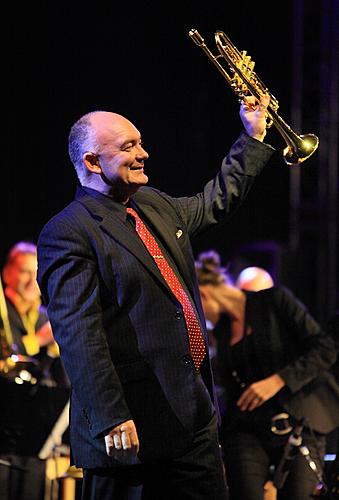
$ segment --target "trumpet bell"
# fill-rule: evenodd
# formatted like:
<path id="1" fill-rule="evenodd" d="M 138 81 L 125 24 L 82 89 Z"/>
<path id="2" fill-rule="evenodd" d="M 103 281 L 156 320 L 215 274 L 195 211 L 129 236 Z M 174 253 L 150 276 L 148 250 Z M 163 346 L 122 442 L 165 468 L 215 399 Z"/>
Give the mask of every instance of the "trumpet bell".
<path id="1" fill-rule="evenodd" d="M 315 152 L 318 147 L 319 143 L 319 138 L 314 134 L 307 134 L 299 135 L 297 143 L 293 144 L 293 147 L 289 145 L 283 150 L 283 154 L 284 160 L 287 165 L 291 166 L 302 163 L 306 160 Z"/>

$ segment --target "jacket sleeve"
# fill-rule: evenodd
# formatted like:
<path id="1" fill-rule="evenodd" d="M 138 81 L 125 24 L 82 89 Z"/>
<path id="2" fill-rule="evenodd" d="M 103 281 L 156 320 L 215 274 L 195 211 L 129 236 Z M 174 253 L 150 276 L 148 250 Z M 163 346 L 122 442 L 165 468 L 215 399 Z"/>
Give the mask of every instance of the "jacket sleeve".
<path id="1" fill-rule="evenodd" d="M 87 240 L 82 236 L 81 231 L 75 231 L 76 224 L 67 224 L 67 220 L 55 218 L 50 221 L 41 232 L 38 244 L 38 280 L 44 300 L 48 305 L 48 313 L 55 338 L 60 348 L 61 355 L 75 395 L 81 406 L 89 427 L 92 437 L 99 437 L 105 431 L 132 417 L 124 399 L 122 387 L 112 362 L 102 323 L 103 315 L 99 298 L 99 289 L 100 285 L 95 260 Z"/>
<path id="2" fill-rule="evenodd" d="M 317 377 L 323 372 L 329 369 L 336 360 L 336 355 L 335 344 L 331 336 L 326 333 L 308 311 L 306 307 L 288 289 L 281 287 L 276 297 L 280 320 L 286 324 L 288 333 L 288 339 L 283 339 L 290 357 L 290 362 L 277 372 L 286 383 L 291 392 L 294 393 Z"/>

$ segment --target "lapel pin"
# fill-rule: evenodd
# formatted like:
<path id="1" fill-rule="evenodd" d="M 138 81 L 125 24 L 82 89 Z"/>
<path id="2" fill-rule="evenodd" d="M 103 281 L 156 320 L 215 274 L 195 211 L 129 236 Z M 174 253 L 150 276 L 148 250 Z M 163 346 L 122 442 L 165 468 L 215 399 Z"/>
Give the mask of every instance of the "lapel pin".
<path id="1" fill-rule="evenodd" d="M 184 232 L 180 229 L 178 229 L 176 233 L 176 236 L 178 240 L 182 235 L 183 233 Z"/>

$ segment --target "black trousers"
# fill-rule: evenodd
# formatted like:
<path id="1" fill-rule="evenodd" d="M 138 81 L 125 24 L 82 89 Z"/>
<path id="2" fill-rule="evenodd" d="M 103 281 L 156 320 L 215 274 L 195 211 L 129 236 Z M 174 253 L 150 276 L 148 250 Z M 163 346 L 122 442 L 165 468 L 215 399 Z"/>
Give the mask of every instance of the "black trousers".
<path id="1" fill-rule="evenodd" d="M 233 433 L 225 434 L 222 440 L 223 444 L 225 465 L 227 470 L 230 495 L 230 500 L 262 500 L 264 496 L 264 485 L 268 479 L 273 479 L 270 475 L 270 470 L 279 465 L 288 437 L 276 436 L 262 433 L 259 428 L 257 433 L 233 428 Z M 298 450 L 291 464 L 285 483 L 277 492 L 277 500 L 309 500 L 314 492 L 317 482 L 317 478 L 303 455 Z M 304 444 L 309 449 L 311 456 L 315 460 L 318 470 L 322 471 L 322 460 L 325 450 L 325 436 L 318 434 L 312 435 L 309 431 L 305 430 L 302 435 Z"/>
<path id="2" fill-rule="evenodd" d="M 138 499 L 147 500 L 228 500 L 228 494 L 223 463 L 219 444 L 216 417 L 214 416 L 207 426 L 196 433 L 190 451 L 178 458 L 135 466 L 128 466 L 108 470 L 100 469 L 84 469 L 82 500 L 134 500 Z M 141 488 L 127 483 L 133 482 L 133 477 L 138 482 L 138 475 L 143 483 Z"/>

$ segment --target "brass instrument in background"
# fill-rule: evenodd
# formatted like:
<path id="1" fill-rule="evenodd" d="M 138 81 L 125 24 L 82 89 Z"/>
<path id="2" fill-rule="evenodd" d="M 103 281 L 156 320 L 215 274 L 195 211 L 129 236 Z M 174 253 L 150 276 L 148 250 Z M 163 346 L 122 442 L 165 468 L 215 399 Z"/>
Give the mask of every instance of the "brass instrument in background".
<path id="1" fill-rule="evenodd" d="M 32 384 L 36 384 L 37 382 L 36 374 L 39 364 L 37 360 L 31 357 L 15 353 L 12 351 L 13 339 L 11 328 L 8 316 L 8 311 L 1 278 L 0 276 L 0 378 L 2 377 L 14 381 L 19 384 L 29 383 Z"/>
<path id="2" fill-rule="evenodd" d="M 269 95 L 270 101 L 267 110 L 267 128 L 273 124 L 284 139 L 287 145 L 283 151 L 284 161 L 290 166 L 302 163 L 314 153 L 318 147 L 319 141 L 318 136 L 311 134 L 297 135 L 291 128 L 277 113 L 278 107 L 278 101 L 268 90 L 253 70 L 255 64 L 248 55 L 246 51 L 240 52 L 232 43 L 223 31 L 216 31 L 215 36 L 215 41 L 220 54 L 215 56 L 207 47 L 202 37 L 196 29 L 191 29 L 189 35 L 193 40 L 207 55 L 225 78 L 235 93 L 241 99 L 251 94 L 258 99 L 264 95 Z M 222 63 L 226 61 L 230 74 L 227 72 Z"/>

